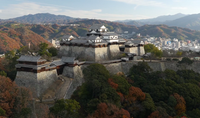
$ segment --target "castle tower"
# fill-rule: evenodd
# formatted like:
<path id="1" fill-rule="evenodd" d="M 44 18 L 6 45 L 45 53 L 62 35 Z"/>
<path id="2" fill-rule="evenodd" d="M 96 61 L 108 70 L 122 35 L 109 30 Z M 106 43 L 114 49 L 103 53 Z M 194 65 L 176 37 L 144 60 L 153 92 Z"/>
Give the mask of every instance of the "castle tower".
<path id="1" fill-rule="evenodd" d="M 19 86 L 23 86 L 28 88 L 33 92 L 33 96 L 36 97 L 40 97 L 45 91 L 58 77 L 56 68 L 58 67 L 54 64 L 48 62 L 44 59 L 41 58 L 41 56 L 22 56 L 17 60 L 18 62 L 17 66 L 16 64 L 17 74 L 15 80 L 16 84 Z"/>

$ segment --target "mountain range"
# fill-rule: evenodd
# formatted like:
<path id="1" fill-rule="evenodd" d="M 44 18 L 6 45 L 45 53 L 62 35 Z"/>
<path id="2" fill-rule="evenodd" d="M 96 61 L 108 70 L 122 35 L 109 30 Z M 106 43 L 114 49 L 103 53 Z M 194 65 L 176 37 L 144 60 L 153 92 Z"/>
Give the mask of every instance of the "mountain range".
<path id="1" fill-rule="evenodd" d="M 134 25 L 139 27 L 147 24 L 153 25 L 157 25 L 162 24 L 170 26 L 174 26 L 178 27 L 187 28 L 195 30 L 200 30 L 200 14 L 194 14 L 190 15 L 180 14 L 179 12 L 179 14 L 164 16 L 160 16 L 156 18 L 149 19 L 137 20 L 125 20 L 125 22 L 121 21 L 118 22 L 128 25 Z"/>
<path id="2" fill-rule="evenodd" d="M 115 21 L 116 22 L 121 23 L 127 25 L 132 25 L 138 27 L 140 27 L 147 24 L 150 25 L 157 25 L 162 24 L 170 26 L 175 26 L 179 27 L 188 28 L 195 30 L 200 30 L 200 14 L 184 15 L 186 14 L 177 13 L 179 14 L 172 15 L 168 15 L 160 16 L 155 18 L 138 20 L 133 20 Z M 87 19 L 75 18 L 63 15 L 57 15 L 46 13 L 40 13 L 38 14 L 31 15 L 33 14 L 31 14 L 15 18 L 5 20 L 1 20 L 0 18 L 0 24 L 1 24 L 8 21 L 14 21 L 20 23 L 38 24 L 41 23 L 63 24 L 72 23 L 84 20 L 90 20 L 92 19 Z"/>
<path id="3" fill-rule="evenodd" d="M 36 14 L 33 14 L 35 15 L 31 14 L 15 18 L 3 20 L 6 21 L 13 21 L 21 23 L 37 24 L 40 23 L 57 23 L 58 21 L 68 23 L 81 20 L 80 18 L 73 18 L 68 16 L 62 15 L 56 15 L 48 13 L 40 13 Z"/>
<path id="4" fill-rule="evenodd" d="M 190 30 L 195 27 L 198 29 L 200 23 L 198 17 L 200 17 L 200 14 L 188 15 L 182 17 L 178 19 L 170 21 L 166 21 L 165 23 L 168 23 L 169 26 L 161 24 L 163 25 L 142 24 L 139 28 L 134 25 L 127 25 L 123 23 L 113 22 L 104 20 L 86 19 L 78 19 L 65 16 L 60 16 L 49 14 L 38 14 L 34 15 L 29 15 L 21 17 L 15 18 L 7 20 L 0 20 L 0 53 L 4 53 L 10 50 L 19 48 L 22 46 L 27 46 L 30 42 L 32 46 L 33 45 L 37 45 L 41 42 L 45 42 L 48 43 L 47 39 L 61 39 L 65 35 L 72 35 L 76 37 L 82 36 L 86 36 L 89 27 L 94 24 L 103 24 L 110 30 L 118 33 L 122 33 L 125 31 L 139 33 L 143 36 L 149 35 L 150 36 L 160 37 L 167 38 L 176 38 L 182 40 L 187 40 L 185 39 L 194 40 L 200 40 L 200 31 L 194 30 Z M 80 24 L 80 26 L 64 26 L 60 24 L 68 22 L 75 24 Z M 51 25 L 43 25 L 43 23 L 54 23 Z M 181 28 L 181 26 L 187 27 L 189 28 Z M 133 22 L 138 23 L 137 20 Z M 190 22 L 196 22 L 191 24 Z M 42 23 L 40 24 L 34 24 L 36 23 Z M 57 22 L 58 24 L 53 24 Z M 173 25 L 178 25 L 178 27 Z"/>

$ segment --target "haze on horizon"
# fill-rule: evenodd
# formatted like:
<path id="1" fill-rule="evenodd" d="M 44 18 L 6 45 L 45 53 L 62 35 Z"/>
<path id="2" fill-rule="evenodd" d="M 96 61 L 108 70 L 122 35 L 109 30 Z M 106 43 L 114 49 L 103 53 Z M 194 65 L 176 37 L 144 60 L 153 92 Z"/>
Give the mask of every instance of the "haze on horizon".
<path id="1" fill-rule="evenodd" d="M 170 0 L 166 1 L 154 0 L 65 0 L 67 1 L 59 0 L 54 0 L 56 1 L 50 0 L 11 0 L 7 1 L 3 0 L 0 0 L 1 4 L 0 5 L 0 19 L 6 19 L 18 17 L 25 15 L 31 14 L 42 13 L 49 13 L 57 15 L 64 15 L 77 18 L 83 18 L 100 19 L 113 21 L 116 20 L 124 20 L 131 19 L 135 20 L 142 19 L 153 18 L 158 16 L 167 15 L 173 15 L 178 13 L 187 14 L 197 14 L 200 10 L 200 6 L 199 8 L 200 1 L 198 0 L 192 0 L 188 1 L 184 0 Z"/>

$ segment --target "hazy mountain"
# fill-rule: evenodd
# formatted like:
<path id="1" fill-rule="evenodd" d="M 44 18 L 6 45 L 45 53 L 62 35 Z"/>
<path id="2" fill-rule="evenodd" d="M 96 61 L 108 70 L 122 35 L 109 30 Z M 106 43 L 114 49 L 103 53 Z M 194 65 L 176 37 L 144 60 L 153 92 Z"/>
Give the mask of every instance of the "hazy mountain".
<path id="1" fill-rule="evenodd" d="M 135 20 L 141 22 L 142 22 L 146 24 L 149 24 L 147 23 L 152 24 L 156 24 L 168 21 L 170 21 L 181 18 L 187 15 L 179 13 L 178 14 L 172 15 L 167 15 L 161 16 L 154 18 L 149 19 Z"/>
<path id="2" fill-rule="evenodd" d="M 130 20 L 116 21 L 117 22 L 122 23 L 128 25 L 133 25 L 138 27 L 142 26 L 146 24 L 163 24 L 168 21 L 170 21 L 181 18 L 187 15 L 179 13 L 178 14 L 172 15 L 167 15 L 161 16 L 154 18 L 149 19 L 135 20 Z"/>
<path id="3" fill-rule="evenodd" d="M 123 21 L 117 21 L 115 22 L 121 23 L 126 25 L 130 25 L 138 27 L 145 25 L 146 24 L 138 21 L 130 20 L 125 20 Z"/>
<path id="4" fill-rule="evenodd" d="M 171 21 L 170 21 L 163 23 L 170 26 L 174 26 L 188 28 L 196 30 L 200 30 L 200 14 L 191 14 L 193 15 L 188 15 L 184 17 Z"/>
<path id="5" fill-rule="evenodd" d="M 57 15 L 46 13 L 37 13 L 39 14 L 35 14 L 33 15 L 31 14 L 15 18 L 9 19 L 7 20 L 11 21 L 15 21 L 21 23 L 50 23 L 52 22 L 57 23 L 54 21 L 61 21 L 59 20 L 67 22 L 73 22 L 81 19 L 77 18 L 73 18 L 68 16 L 62 15 Z"/>

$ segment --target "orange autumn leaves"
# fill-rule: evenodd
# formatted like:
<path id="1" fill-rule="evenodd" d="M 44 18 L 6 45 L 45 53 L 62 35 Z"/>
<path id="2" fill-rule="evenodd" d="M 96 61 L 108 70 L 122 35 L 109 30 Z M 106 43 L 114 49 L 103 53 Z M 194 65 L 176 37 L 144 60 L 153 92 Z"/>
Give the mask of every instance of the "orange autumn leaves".
<path id="1" fill-rule="evenodd" d="M 186 104 L 185 106 L 186 103 L 183 97 L 176 93 L 173 94 L 173 95 L 175 98 L 177 102 L 176 106 L 175 107 L 177 115 L 180 115 L 181 113 L 185 113 L 186 109 Z"/>
<path id="2" fill-rule="evenodd" d="M 130 118 L 130 116 L 129 112 L 123 109 L 120 109 L 116 106 L 112 104 L 100 103 L 97 107 L 97 109 L 93 115 L 92 116 L 88 116 L 88 118 Z"/>
<path id="3" fill-rule="evenodd" d="M 129 89 L 128 95 L 123 95 L 122 93 L 118 92 L 117 92 L 121 99 L 121 102 L 125 100 L 130 101 L 128 102 L 132 103 L 138 100 L 140 101 L 144 101 L 145 99 L 145 95 L 144 91 L 143 93 L 141 89 L 137 87 L 131 86 Z M 117 90 L 118 86 L 118 84 L 117 84 L 112 80 L 114 79 L 108 79 L 108 84 L 109 82 L 110 86 L 116 90 Z"/>
<path id="4" fill-rule="evenodd" d="M 10 80 L 10 79 L 3 76 L 0 76 L 0 81 L 1 79 L 0 86 L 0 104 L 1 108 L 5 110 L 7 115 L 8 115 L 8 116 L 12 114 L 11 108 L 12 110 L 14 105 L 15 99 L 18 93 L 17 89 L 17 85 Z"/>

